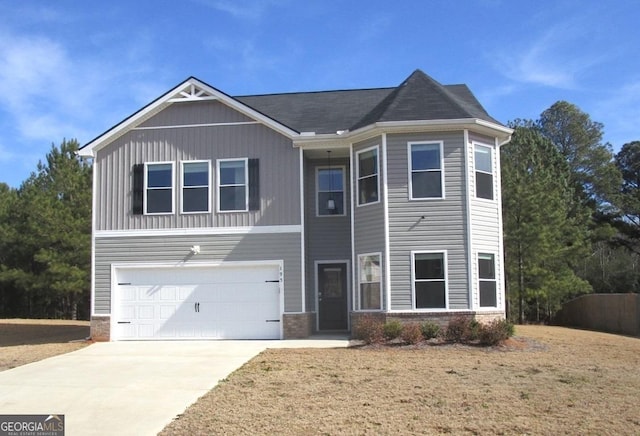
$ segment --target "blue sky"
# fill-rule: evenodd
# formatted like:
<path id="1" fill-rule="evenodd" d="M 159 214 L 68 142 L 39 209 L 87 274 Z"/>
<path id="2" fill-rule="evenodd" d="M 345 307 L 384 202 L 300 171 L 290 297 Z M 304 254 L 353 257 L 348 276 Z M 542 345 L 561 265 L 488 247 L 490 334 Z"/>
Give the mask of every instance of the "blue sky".
<path id="1" fill-rule="evenodd" d="M 535 118 L 557 100 L 568 100 L 605 125 L 605 139 L 617 150 L 625 143 L 640 138 L 640 32 L 637 0 L 559 0 L 553 1 L 483 0 L 351 1 L 243 0 L 121 1 L 30 0 L 0 2 L 0 181 L 16 187 L 27 178 L 52 145 L 73 137 L 85 143 L 192 75 L 231 95 L 397 86 L 417 67 L 443 84 L 466 83 L 492 116 L 503 122 L 519 118 Z"/>

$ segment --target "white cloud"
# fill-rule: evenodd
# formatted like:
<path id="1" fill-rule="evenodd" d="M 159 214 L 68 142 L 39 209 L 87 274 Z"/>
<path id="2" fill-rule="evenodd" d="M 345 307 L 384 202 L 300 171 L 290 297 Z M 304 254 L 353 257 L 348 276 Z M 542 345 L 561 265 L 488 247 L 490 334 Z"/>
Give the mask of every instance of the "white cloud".
<path id="1" fill-rule="evenodd" d="M 248 2 L 244 1 L 242 2 L 226 0 L 194 0 L 203 5 L 228 14 L 237 19 L 254 21 L 262 18 L 267 10 L 272 6 L 281 3 L 278 1 L 270 1 L 264 0 L 260 1 Z"/>
<path id="2" fill-rule="evenodd" d="M 604 63 L 609 55 L 596 50 L 590 50 L 589 38 L 594 36 L 584 30 L 590 26 L 590 18 L 577 16 L 572 19 L 549 25 L 550 19 L 543 22 L 544 30 L 530 29 L 523 28 L 522 34 L 534 36 L 524 41 L 514 41 L 507 48 L 489 56 L 498 62 L 493 62 L 505 76 L 515 82 L 532 84 L 561 89 L 576 89 L 581 87 L 580 79 L 585 75 L 595 66 Z"/>

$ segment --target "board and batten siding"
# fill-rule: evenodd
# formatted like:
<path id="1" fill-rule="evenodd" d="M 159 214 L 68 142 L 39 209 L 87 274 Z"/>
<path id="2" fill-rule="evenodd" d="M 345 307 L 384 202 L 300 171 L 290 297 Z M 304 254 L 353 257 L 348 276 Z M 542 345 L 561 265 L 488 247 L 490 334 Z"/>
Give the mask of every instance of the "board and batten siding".
<path id="1" fill-rule="evenodd" d="M 495 145 L 495 139 L 470 132 L 467 148 L 468 163 L 469 167 L 470 205 L 472 258 L 473 309 L 479 309 L 479 290 L 477 257 L 478 253 L 489 253 L 495 255 L 495 263 L 497 286 L 497 303 L 499 308 L 504 308 L 504 284 L 502 280 L 503 262 L 503 251 L 500 245 L 500 203 L 501 193 L 499 165 L 498 157 L 499 153 Z M 480 199 L 476 198 L 474 151 L 474 144 L 479 144 L 492 148 L 493 185 L 494 192 L 494 200 Z"/>
<path id="2" fill-rule="evenodd" d="M 95 230 L 165 229 L 178 228 L 262 226 L 267 225 L 300 225 L 299 164 L 299 151 L 293 148 L 291 140 L 263 125 L 250 122 L 248 118 L 218 102 L 200 102 L 196 103 L 175 103 L 145 122 L 142 129 L 134 128 L 98 152 L 95 160 L 97 183 L 95 219 Z M 227 158 L 259 158 L 260 190 L 260 210 L 234 213 L 216 213 L 216 160 Z M 132 165 L 146 162 L 174 162 L 174 213 L 166 215 L 132 215 Z M 180 161 L 211 160 L 211 209 L 210 213 L 180 214 Z M 249 124 L 223 125 L 229 122 L 248 122 Z M 222 125 L 198 126 L 192 124 L 207 124 L 222 123 Z"/>
<path id="3" fill-rule="evenodd" d="M 111 310 L 111 265 L 115 263 L 158 263 L 178 266 L 191 263 L 215 263 L 245 261 L 283 260 L 284 269 L 284 298 L 285 312 L 302 312 L 301 283 L 300 233 L 279 233 L 272 234 L 201 235 L 116 237 L 95 238 L 95 315 L 109 315 Z M 200 245 L 200 253 L 194 256 L 190 255 L 190 247 L 194 245 Z"/>
<path id="4" fill-rule="evenodd" d="M 391 274 L 391 310 L 398 311 L 413 309 L 412 294 L 412 276 L 411 251 L 446 251 L 448 270 L 448 309 L 453 310 L 469 309 L 468 267 L 467 254 L 466 189 L 464 146 L 464 133 L 460 132 L 393 134 L 387 135 L 388 170 L 389 231 Z M 409 200 L 409 171 L 408 142 L 443 141 L 445 199 Z"/>
<path id="5" fill-rule="evenodd" d="M 382 145 L 382 137 L 375 137 L 364 141 L 353 144 L 353 152 L 352 156 L 353 168 L 352 193 L 351 199 L 353 203 L 354 217 L 354 227 L 353 244 L 356 264 L 354 265 L 353 272 L 355 294 L 354 308 L 359 307 L 358 279 L 359 275 L 358 256 L 367 253 L 381 253 L 381 289 L 383 289 L 382 302 L 382 307 L 385 311 L 387 298 L 384 291 L 387 287 L 385 283 L 385 226 L 383 188 L 383 171 L 384 159 Z M 380 202 L 358 206 L 358 194 L 357 187 L 358 179 L 357 152 L 378 145 L 379 168 L 378 166 L 379 190 L 378 194 Z"/>
<path id="6" fill-rule="evenodd" d="M 344 186 L 345 192 L 345 216 L 317 216 L 316 177 L 316 171 L 318 167 L 327 168 L 327 160 L 305 160 L 304 178 L 305 188 L 305 232 L 306 246 L 305 250 L 306 256 L 306 302 L 308 311 L 314 311 L 316 299 L 315 294 L 316 272 L 315 261 L 349 260 L 350 265 L 351 253 L 350 200 L 349 167 L 348 158 L 334 158 L 331 162 L 332 168 L 343 167 L 345 172 Z"/>

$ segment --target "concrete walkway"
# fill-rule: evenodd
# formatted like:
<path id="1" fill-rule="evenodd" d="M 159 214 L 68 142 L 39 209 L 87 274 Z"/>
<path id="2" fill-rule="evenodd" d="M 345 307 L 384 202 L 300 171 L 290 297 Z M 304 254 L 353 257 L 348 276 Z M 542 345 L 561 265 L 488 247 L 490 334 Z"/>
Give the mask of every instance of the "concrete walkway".
<path id="1" fill-rule="evenodd" d="M 155 435 L 190 405 L 243 364 L 267 348 L 348 347 L 348 339 L 326 337 L 307 340 L 263 341 L 201 341 L 123 342 L 96 343 L 80 350 L 9 370 L 0 372 L 0 414 L 65 414 L 66 436 L 85 435 Z"/>

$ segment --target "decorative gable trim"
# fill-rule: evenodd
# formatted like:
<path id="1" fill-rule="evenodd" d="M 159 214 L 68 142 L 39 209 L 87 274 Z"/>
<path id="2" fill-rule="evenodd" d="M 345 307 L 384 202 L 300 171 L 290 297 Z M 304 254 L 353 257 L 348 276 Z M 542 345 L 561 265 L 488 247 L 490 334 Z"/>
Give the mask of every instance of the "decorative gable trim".
<path id="1" fill-rule="evenodd" d="M 129 131 L 138 126 L 170 105 L 183 102 L 205 101 L 216 100 L 228 106 L 287 137 L 292 138 L 299 136 L 298 132 L 257 111 L 241 102 L 194 77 L 189 78 L 149 104 L 83 146 L 77 153 L 82 157 L 95 157 L 95 153 Z"/>

